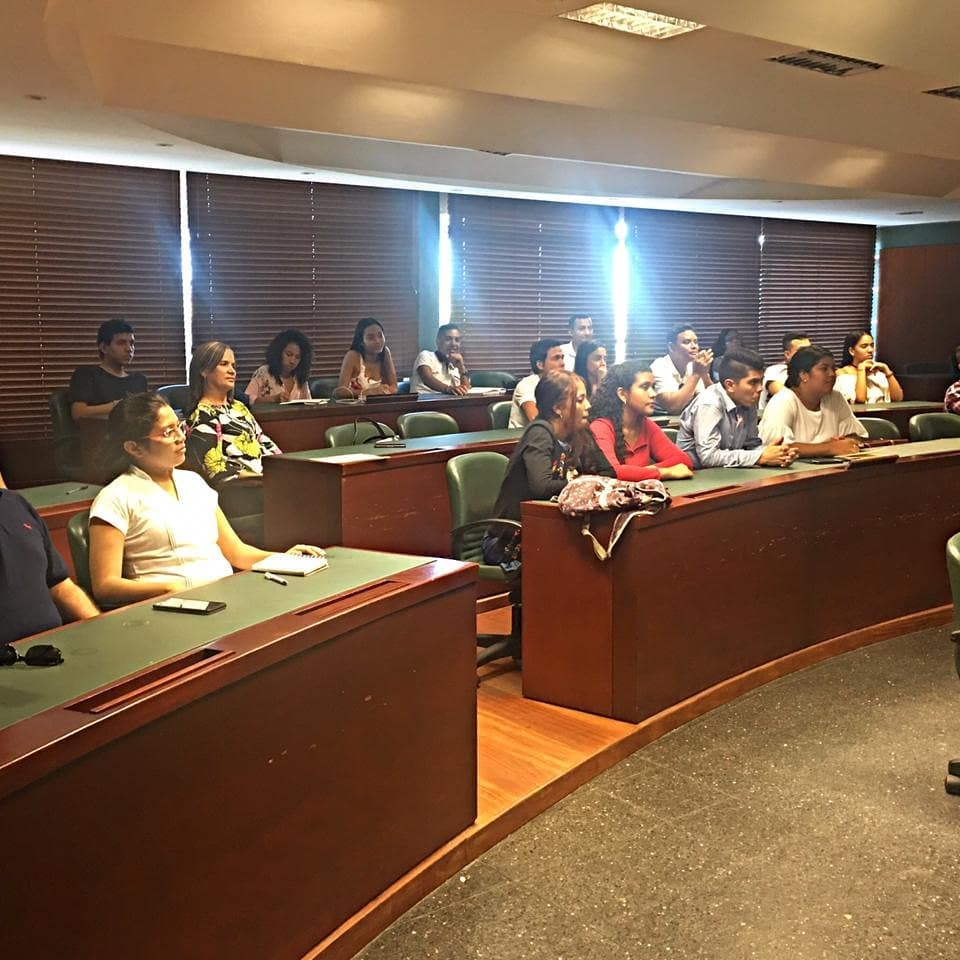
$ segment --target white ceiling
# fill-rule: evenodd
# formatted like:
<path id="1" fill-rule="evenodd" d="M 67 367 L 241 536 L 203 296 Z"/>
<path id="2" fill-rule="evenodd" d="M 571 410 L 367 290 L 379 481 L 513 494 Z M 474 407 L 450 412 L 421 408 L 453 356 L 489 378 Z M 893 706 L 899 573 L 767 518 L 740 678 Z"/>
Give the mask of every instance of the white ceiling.
<path id="1" fill-rule="evenodd" d="M 788 5 L 767 0 L 648 0 L 654 10 L 707 24 L 707 29 L 659 42 L 557 18 L 556 14 L 583 4 L 558 0 L 85 0 L 3 0 L 0 10 L 0 153 L 248 174 L 584 200 L 666 208 L 891 224 L 960 220 L 960 102 L 923 94 L 929 88 L 960 84 L 960 15 L 955 0 L 806 0 Z M 883 70 L 837 79 L 768 62 L 769 58 L 810 47 L 885 64 Z"/>

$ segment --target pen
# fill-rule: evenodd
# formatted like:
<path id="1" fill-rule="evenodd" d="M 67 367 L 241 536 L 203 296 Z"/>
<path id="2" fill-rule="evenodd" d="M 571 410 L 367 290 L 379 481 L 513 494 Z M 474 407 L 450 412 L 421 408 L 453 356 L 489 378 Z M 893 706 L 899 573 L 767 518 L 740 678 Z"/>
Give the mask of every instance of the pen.
<path id="1" fill-rule="evenodd" d="M 85 484 L 78 487 L 69 489 L 63 492 L 67 494 L 83 491 L 82 490 L 88 489 L 89 485 Z"/>
<path id="2" fill-rule="evenodd" d="M 287 586 L 287 580 L 281 577 L 269 572 L 264 572 L 264 579 L 271 581 L 283 586 Z"/>

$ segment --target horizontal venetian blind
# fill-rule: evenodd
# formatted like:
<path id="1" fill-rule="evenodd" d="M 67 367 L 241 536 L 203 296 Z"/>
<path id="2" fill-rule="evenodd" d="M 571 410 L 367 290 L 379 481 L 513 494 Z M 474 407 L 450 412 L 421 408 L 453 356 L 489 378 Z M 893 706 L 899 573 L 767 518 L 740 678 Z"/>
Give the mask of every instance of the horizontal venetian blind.
<path id="1" fill-rule="evenodd" d="M 179 224 L 179 185 L 177 172 L 0 156 L 0 428 L 5 438 L 42 438 L 51 435 L 47 400 L 52 390 L 66 386 L 76 365 L 97 363 L 96 334 L 99 323 L 113 316 L 124 316 L 136 330 L 135 370 L 144 373 L 151 385 L 182 381 L 184 370 L 183 322 Z"/>
<path id="2" fill-rule="evenodd" d="M 568 317 L 575 313 L 589 314 L 594 320 L 594 339 L 606 345 L 612 356 L 614 345 L 614 331 L 611 275 L 618 208 L 457 195 L 449 197 L 450 231 L 453 265 L 451 320 L 462 325 L 465 355 L 470 367 L 505 370 L 524 374 L 529 372 L 529 347 L 542 336 L 569 340 Z"/>
<path id="3" fill-rule="evenodd" d="M 204 174 L 188 174 L 188 204 L 193 272 L 193 343 L 217 338 L 231 344 L 237 355 L 240 386 L 264 360 L 265 347 L 276 334 L 288 327 L 300 328 L 314 346 L 313 376 L 336 374 L 350 344 L 355 323 L 363 316 L 374 316 L 382 322 L 401 378 L 416 354 L 418 325 L 416 192 Z"/>
<path id="4" fill-rule="evenodd" d="M 669 330 L 684 323 L 696 330 L 702 347 L 710 347 L 722 328 L 736 328 L 749 346 L 758 345 L 758 284 L 760 261 L 760 221 L 754 218 L 648 210 L 627 210 L 626 215 L 631 266 L 627 355 L 649 361 L 664 354 Z"/>
<path id="5" fill-rule="evenodd" d="M 778 359 L 782 357 L 782 335 L 787 332 L 805 332 L 814 342 L 835 352 L 838 359 L 845 335 L 858 327 L 870 327 L 874 268 L 875 230 L 872 226 L 781 220 L 764 220 L 760 288 L 761 349 L 765 356 Z"/>

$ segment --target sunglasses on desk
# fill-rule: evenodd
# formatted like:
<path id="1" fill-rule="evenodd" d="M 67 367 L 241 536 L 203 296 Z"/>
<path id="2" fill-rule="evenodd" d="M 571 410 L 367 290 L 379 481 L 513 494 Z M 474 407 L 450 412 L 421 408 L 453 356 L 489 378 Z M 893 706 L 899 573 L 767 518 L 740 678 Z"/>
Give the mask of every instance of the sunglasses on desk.
<path id="1" fill-rule="evenodd" d="M 0 645 L 0 667 L 13 665 L 19 662 L 23 662 L 30 666 L 53 666 L 63 663 L 63 655 L 58 647 L 48 644 L 39 644 L 31 646 L 22 656 L 11 644 Z"/>

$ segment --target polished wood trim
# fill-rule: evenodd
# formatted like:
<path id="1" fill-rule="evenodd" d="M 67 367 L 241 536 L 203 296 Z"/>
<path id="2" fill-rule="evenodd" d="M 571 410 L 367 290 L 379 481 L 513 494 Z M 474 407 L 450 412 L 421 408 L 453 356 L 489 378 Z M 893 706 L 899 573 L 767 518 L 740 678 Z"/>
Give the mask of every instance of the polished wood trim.
<path id="1" fill-rule="evenodd" d="M 945 605 L 839 636 L 788 655 L 717 684 L 635 725 L 522 698 L 520 672 L 499 673 L 491 670 L 478 690 L 478 748 L 480 785 L 477 821 L 401 878 L 309 952 L 301 960 L 347 960 L 425 896 L 495 844 L 581 786 L 632 753 L 678 727 L 766 683 L 838 655 L 903 634 L 949 623 L 953 607 Z M 478 617 L 478 630 L 496 632 L 510 625 L 503 617 L 492 627 L 489 617 Z"/>

